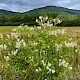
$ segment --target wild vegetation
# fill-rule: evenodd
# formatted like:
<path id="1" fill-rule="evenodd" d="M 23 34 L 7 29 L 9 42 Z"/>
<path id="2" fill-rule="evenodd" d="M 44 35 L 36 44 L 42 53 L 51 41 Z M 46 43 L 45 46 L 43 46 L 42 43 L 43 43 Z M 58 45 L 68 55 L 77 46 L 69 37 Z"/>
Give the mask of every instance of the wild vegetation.
<path id="1" fill-rule="evenodd" d="M 49 19 L 48 17 L 44 17 L 40 16 L 36 21 L 39 25 L 39 26 L 30 27 L 26 25 L 24 26 L 22 26 L 22 25 L 13 29 L 12 28 L 11 34 L 5 34 L 7 35 L 0 34 L 0 78 L 6 80 L 79 80 L 80 78 L 80 62 L 79 57 L 80 52 L 79 48 L 80 44 L 80 41 L 76 41 L 80 39 L 80 36 L 76 36 L 76 40 L 75 37 L 72 37 L 66 33 L 66 29 L 59 29 L 56 27 L 57 24 L 62 22 L 62 20 L 56 19 Z M 53 26 L 53 22 L 54 20 L 54 24 L 55 26 Z"/>

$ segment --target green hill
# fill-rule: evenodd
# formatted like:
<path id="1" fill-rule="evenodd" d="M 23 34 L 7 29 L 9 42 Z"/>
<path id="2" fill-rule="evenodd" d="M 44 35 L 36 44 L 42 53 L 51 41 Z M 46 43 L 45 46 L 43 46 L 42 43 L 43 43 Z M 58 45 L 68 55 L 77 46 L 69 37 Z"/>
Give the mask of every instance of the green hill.
<path id="1" fill-rule="evenodd" d="M 52 12 L 58 13 L 63 15 L 63 14 L 67 15 L 71 15 L 80 14 L 80 10 L 69 9 L 67 8 L 55 6 L 45 6 L 47 7 L 43 7 L 31 10 L 26 13 L 30 14 L 41 13 L 54 13 Z"/>
<path id="2" fill-rule="evenodd" d="M 16 13 L 14 12 L 1 9 L 0 10 L 0 14 L 11 15 Z"/>

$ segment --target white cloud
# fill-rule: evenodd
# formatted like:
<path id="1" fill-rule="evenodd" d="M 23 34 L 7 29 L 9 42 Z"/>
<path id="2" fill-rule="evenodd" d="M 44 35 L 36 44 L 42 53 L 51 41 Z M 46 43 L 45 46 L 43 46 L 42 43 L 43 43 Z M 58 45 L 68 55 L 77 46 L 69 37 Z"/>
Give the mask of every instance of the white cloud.
<path id="1" fill-rule="evenodd" d="M 80 7 L 80 0 L 7 0 L 3 1 L 5 0 L 0 0 L 0 9 L 3 9 L 12 11 L 16 11 L 17 13 L 17 11 L 22 12 L 27 11 L 32 9 L 41 7 L 46 6 L 52 5 L 55 6 L 59 6 L 66 7 L 72 9 L 78 9 L 79 11 Z"/>

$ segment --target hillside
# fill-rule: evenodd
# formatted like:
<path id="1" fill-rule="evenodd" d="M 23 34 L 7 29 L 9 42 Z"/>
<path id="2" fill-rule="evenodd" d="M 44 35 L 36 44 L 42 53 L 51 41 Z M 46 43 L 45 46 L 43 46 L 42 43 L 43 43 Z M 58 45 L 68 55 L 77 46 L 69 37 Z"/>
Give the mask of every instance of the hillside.
<path id="1" fill-rule="evenodd" d="M 0 8 L 0 13 L 2 13 L 6 15 L 11 15 L 16 13 L 14 12 L 5 10 L 1 9 Z"/>
<path id="2" fill-rule="evenodd" d="M 44 13 L 53 13 L 54 12 L 59 14 L 60 15 L 71 15 L 80 14 L 80 10 L 69 9 L 67 8 L 55 6 L 48 6 L 44 7 L 38 8 L 28 11 L 22 13 L 34 14 L 39 13 L 43 14 Z M 16 12 L 9 11 L 1 9 L 0 8 L 0 13 L 2 13 L 6 15 L 15 14 Z"/>
<path id="3" fill-rule="evenodd" d="M 67 8 L 55 6 L 45 6 L 47 7 L 43 7 L 31 10 L 26 13 L 31 14 L 40 13 L 44 13 L 48 12 L 46 13 L 50 12 L 48 13 L 56 12 L 60 14 L 65 14 L 69 15 L 72 14 L 70 15 L 80 14 L 80 10 L 69 9 Z"/>

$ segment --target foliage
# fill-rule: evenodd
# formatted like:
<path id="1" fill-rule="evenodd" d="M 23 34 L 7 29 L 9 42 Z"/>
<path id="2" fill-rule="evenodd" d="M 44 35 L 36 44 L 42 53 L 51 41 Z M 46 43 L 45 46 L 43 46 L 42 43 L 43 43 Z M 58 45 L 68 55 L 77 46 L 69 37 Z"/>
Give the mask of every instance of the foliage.
<path id="1" fill-rule="evenodd" d="M 1 69 L 0 75 L 2 79 L 7 80 L 7 76 L 8 78 L 8 80 L 10 79 L 21 80 L 72 80 L 73 78 L 74 61 L 72 61 L 73 59 L 74 54 L 78 52 L 77 51 L 75 48 L 77 45 L 73 38 L 69 38 L 66 34 L 64 29 L 61 30 L 59 29 L 56 30 L 55 27 L 57 26 L 53 26 L 52 23 L 49 19 L 48 21 L 48 17 L 44 17 L 40 16 L 39 19 L 36 20 L 40 26 L 28 27 L 27 25 L 23 26 L 19 26 L 18 28 L 14 28 L 11 33 L 10 35 L 3 36 L 1 33 L 0 38 L 0 54 L 2 58 L 1 59 L 3 62 L 8 64 L 8 67 L 6 64 L 6 66 L 2 65 L 0 69 Z M 54 20 L 53 18 L 54 23 L 61 23 L 60 22 L 60 20 L 57 20 L 59 22 L 56 22 L 56 19 Z M 7 68 L 5 67 L 7 66 Z M 5 74 L 4 72 L 5 70 Z"/>

